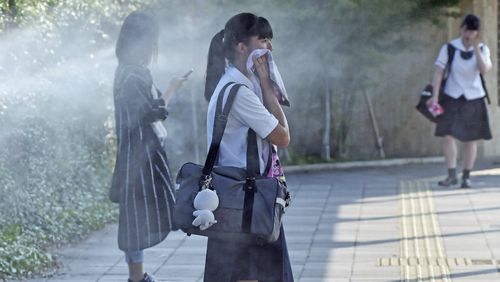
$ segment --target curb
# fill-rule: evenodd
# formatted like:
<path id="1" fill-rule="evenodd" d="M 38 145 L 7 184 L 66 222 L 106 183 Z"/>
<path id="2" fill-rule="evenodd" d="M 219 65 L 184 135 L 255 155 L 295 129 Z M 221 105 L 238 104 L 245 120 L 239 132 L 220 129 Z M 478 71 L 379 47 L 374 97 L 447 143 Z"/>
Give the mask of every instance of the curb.
<path id="1" fill-rule="evenodd" d="M 334 163 L 322 163 L 305 165 L 301 165 L 285 166 L 284 170 L 286 174 L 292 174 L 312 172 L 320 172 L 343 169 L 364 168 L 383 167 L 394 166 L 398 166 L 412 164 L 419 164 L 442 163 L 445 161 L 444 157 L 426 157 L 422 158 L 405 158 L 387 159 L 381 160 L 359 161 L 346 162 Z"/>

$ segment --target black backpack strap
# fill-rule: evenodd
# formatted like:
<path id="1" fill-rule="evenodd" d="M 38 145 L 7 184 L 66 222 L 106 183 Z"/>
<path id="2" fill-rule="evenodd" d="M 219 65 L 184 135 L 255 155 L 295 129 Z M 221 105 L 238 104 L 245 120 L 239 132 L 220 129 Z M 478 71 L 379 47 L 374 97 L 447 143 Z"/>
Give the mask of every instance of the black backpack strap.
<path id="1" fill-rule="evenodd" d="M 480 74 L 481 83 L 483 88 L 485 92 L 485 97 L 487 101 L 488 104 L 491 104 L 491 102 L 488 91 L 486 87 L 486 85 L 484 77 L 480 72 L 479 76 Z M 481 45 L 480 50 L 483 51 L 483 46 L 485 45 Z"/>
<path id="2" fill-rule="evenodd" d="M 439 100 L 441 100 L 447 80 L 450 74 L 451 70 L 452 63 L 455 55 L 455 51 L 456 49 L 451 43 L 447 43 L 447 57 L 448 57 L 446 65 L 444 70 L 440 88 L 441 88 L 439 92 Z"/>
<path id="3" fill-rule="evenodd" d="M 488 91 L 486 87 L 485 79 L 484 78 L 482 74 L 480 74 L 480 78 L 481 80 L 482 86 L 485 92 L 485 97 L 487 101 L 488 104 L 491 104 L 491 102 Z"/>
<path id="4" fill-rule="evenodd" d="M 214 120 L 214 125 L 212 137 L 212 141 L 210 147 L 202 172 L 202 177 L 201 181 L 205 181 L 209 178 L 215 164 L 219 150 L 221 141 L 227 124 L 227 118 L 237 93 L 242 84 L 235 84 L 232 86 L 227 98 L 224 108 L 222 108 L 222 103 L 226 89 L 232 84 L 232 82 L 225 85 L 221 90 L 218 97 L 215 115 Z"/>
<path id="5" fill-rule="evenodd" d="M 451 68 L 454 57 L 456 52 L 455 53 L 456 48 L 450 43 L 447 43 L 447 52 L 448 58 L 447 63 L 445 69 L 445 75 L 443 79 L 447 79 L 451 71 Z"/>

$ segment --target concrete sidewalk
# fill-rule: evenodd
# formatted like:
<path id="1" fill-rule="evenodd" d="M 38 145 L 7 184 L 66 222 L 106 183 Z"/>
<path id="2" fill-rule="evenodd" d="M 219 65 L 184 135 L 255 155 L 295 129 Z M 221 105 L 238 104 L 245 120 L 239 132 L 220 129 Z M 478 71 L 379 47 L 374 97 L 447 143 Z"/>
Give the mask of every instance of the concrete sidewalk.
<path id="1" fill-rule="evenodd" d="M 436 187 L 435 182 L 444 175 L 443 165 L 430 164 L 379 168 L 359 169 L 292 175 L 287 178 L 294 200 L 285 217 L 285 228 L 296 282 L 365 281 L 500 281 L 500 168 L 486 167 L 475 172 L 473 177 L 475 188 L 471 189 L 449 188 L 445 189 Z M 111 225 L 79 244 L 66 247 L 58 252 L 63 267 L 55 277 L 34 279 L 30 281 L 127 281 L 127 270 L 122 255 L 117 249 L 116 236 L 117 226 Z M 158 281 L 203 281 L 203 275 L 206 239 L 198 236 L 186 237 L 182 232 L 174 232 L 161 244 L 146 251 L 146 270 L 154 275 Z"/>

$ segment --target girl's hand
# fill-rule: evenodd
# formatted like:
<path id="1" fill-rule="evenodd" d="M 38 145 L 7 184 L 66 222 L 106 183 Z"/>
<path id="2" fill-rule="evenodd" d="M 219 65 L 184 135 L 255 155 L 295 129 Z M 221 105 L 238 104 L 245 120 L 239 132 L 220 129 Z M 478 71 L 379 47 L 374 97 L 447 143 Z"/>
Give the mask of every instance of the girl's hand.
<path id="1" fill-rule="evenodd" d="M 187 79 L 187 77 L 175 77 L 170 81 L 167 93 L 172 93 L 172 94 L 176 93 Z"/>
<path id="2" fill-rule="evenodd" d="M 472 41 L 472 43 L 475 48 L 479 48 L 479 46 L 481 42 L 480 33 L 478 32 L 476 36 Z"/>
<path id="3" fill-rule="evenodd" d="M 265 87 L 270 86 L 269 71 L 269 67 L 267 58 L 266 54 L 262 56 L 257 58 L 253 58 L 254 65 L 262 87 Z"/>
<path id="4" fill-rule="evenodd" d="M 426 103 L 427 107 L 431 107 L 432 105 L 433 104 L 438 103 L 438 97 L 434 95 L 429 99 L 428 99 Z"/>
<path id="5" fill-rule="evenodd" d="M 193 71 L 192 69 L 182 77 L 176 77 L 171 80 L 168 88 L 165 92 L 163 96 L 163 97 L 167 106 L 171 98 L 181 87 L 188 77 Z"/>

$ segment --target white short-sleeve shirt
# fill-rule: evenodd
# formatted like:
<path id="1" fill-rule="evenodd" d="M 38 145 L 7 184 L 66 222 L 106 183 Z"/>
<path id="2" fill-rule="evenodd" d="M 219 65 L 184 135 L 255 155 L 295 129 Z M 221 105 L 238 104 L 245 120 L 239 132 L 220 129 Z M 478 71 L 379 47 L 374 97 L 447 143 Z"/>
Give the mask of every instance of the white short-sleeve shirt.
<path id="1" fill-rule="evenodd" d="M 460 50 L 465 51 L 473 51 L 473 45 L 466 49 L 463 44 L 461 38 L 457 38 L 449 42 L 456 48 L 454 57 L 452 62 L 451 69 L 444 91 L 448 95 L 456 99 L 463 95 L 467 100 L 471 100 L 481 98 L 485 96 L 485 92 L 482 86 L 479 74 L 480 74 L 475 53 L 470 59 L 466 60 L 460 56 Z M 444 44 L 441 49 L 435 63 L 437 67 L 445 68 L 448 60 L 447 44 Z M 485 44 L 481 43 L 482 49 L 482 55 L 486 64 L 491 66 L 490 51 L 488 47 Z"/>
<path id="2" fill-rule="evenodd" d="M 249 127 L 257 133 L 257 142 L 260 159 L 260 173 L 264 173 L 269 154 L 269 147 L 268 143 L 262 141 L 278 126 L 278 120 L 265 108 L 261 99 L 255 94 L 252 82 L 236 68 L 230 65 L 220 80 L 213 94 L 209 103 L 207 115 L 207 131 L 208 147 L 210 147 L 212 137 L 217 100 L 220 92 L 224 85 L 230 82 L 244 84 L 239 89 L 229 114 L 225 131 L 220 145 L 218 165 L 239 167 L 246 168 L 247 136 Z M 232 85 L 226 89 L 224 94 L 223 105 L 225 104 Z"/>

